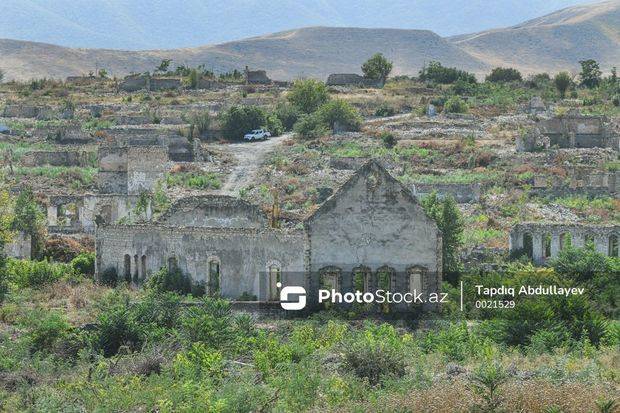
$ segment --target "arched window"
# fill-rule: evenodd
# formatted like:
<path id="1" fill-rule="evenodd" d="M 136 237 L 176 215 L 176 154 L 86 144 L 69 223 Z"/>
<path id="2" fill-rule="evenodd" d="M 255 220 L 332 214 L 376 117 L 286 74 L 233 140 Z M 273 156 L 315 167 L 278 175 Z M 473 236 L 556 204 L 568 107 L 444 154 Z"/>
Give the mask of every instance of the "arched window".
<path id="1" fill-rule="evenodd" d="M 320 282 L 321 288 L 332 290 L 332 289 L 339 293 L 341 286 L 341 269 L 337 267 L 333 266 L 323 267 L 320 271 L 319 269 L 320 278 Z"/>
<path id="2" fill-rule="evenodd" d="M 364 266 L 360 266 L 352 269 L 352 290 L 354 291 L 367 292 L 371 291 L 372 286 L 371 279 L 372 273 L 370 268 Z"/>
<path id="3" fill-rule="evenodd" d="M 210 258 L 208 262 L 209 279 L 208 282 L 208 293 L 213 296 L 220 294 L 220 286 L 221 282 L 220 275 L 220 262 L 218 258 Z"/>
<path id="4" fill-rule="evenodd" d="M 618 236 L 616 235 L 611 235 L 609 238 L 608 251 L 608 255 L 612 257 L 618 257 L 619 255 L 619 245 Z"/>
<path id="5" fill-rule="evenodd" d="M 526 234 L 523 234 L 523 250 L 530 259 L 533 257 L 533 239 L 532 234 L 528 233 L 524 233 Z"/>
<path id="6" fill-rule="evenodd" d="M 386 266 L 381 266 L 377 271 L 377 288 L 382 289 L 388 291 L 392 289 L 394 282 L 394 276 L 395 272 L 393 268 Z"/>
<path id="7" fill-rule="evenodd" d="M 414 293 L 419 293 L 425 291 L 424 281 L 424 277 L 426 272 L 425 268 L 419 266 L 415 266 L 408 269 L 409 281 L 409 292 Z"/>
<path id="8" fill-rule="evenodd" d="M 545 233 L 542 238 L 542 254 L 544 258 L 548 258 L 551 257 L 551 248 L 552 238 L 551 234 L 547 233 Z"/>
<path id="9" fill-rule="evenodd" d="M 137 285 L 139 273 L 139 257 L 136 253 L 136 255 L 134 255 L 134 264 L 133 279 L 134 283 L 136 283 Z"/>
<path id="10" fill-rule="evenodd" d="M 146 279 L 147 271 L 146 259 L 146 255 L 142 255 L 141 260 L 141 277 L 143 280 Z"/>
<path id="11" fill-rule="evenodd" d="M 127 253 L 124 257 L 124 277 L 126 282 L 130 283 L 131 281 L 131 256 Z"/>
<path id="12" fill-rule="evenodd" d="M 281 275 L 281 267 L 279 263 L 274 262 L 269 264 L 267 268 L 268 280 L 268 301 L 279 301 L 280 288 L 277 284 L 282 282 Z"/>
<path id="13" fill-rule="evenodd" d="M 560 246 L 560 250 L 564 250 L 566 248 L 571 246 L 572 244 L 572 237 L 570 233 L 569 232 L 565 232 L 565 233 L 560 234 L 559 240 Z"/>
<path id="14" fill-rule="evenodd" d="M 168 258 L 168 271 L 171 272 L 176 271 L 178 267 L 178 263 L 176 257 L 173 256 Z"/>

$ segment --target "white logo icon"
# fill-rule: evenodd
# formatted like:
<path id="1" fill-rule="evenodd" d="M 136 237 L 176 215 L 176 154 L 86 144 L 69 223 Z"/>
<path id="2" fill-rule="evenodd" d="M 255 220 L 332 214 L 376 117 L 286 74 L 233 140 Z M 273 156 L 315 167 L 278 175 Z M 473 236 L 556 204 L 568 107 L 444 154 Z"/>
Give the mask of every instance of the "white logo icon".
<path id="1" fill-rule="evenodd" d="M 286 310 L 302 310 L 306 305 L 306 291 L 304 287 L 298 286 L 288 286 L 281 289 L 280 294 L 280 303 L 282 308 Z M 289 296 L 296 295 L 298 296 L 297 301 L 289 301 Z M 281 288 L 282 284 L 278 282 L 276 287 Z"/>

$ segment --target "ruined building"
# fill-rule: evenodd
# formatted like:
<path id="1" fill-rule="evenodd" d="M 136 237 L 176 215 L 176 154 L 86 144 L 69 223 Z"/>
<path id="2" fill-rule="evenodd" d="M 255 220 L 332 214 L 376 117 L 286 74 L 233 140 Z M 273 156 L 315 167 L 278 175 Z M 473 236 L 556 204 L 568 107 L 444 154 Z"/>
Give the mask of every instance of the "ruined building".
<path id="1" fill-rule="evenodd" d="M 590 242 L 594 244 L 597 251 L 610 256 L 618 257 L 620 225 L 593 225 L 550 223 L 521 223 L 512 228 L 510 236 L 510 252 L 521 252 L 527 254 L 537 264 L 543 264 L 548 260 L 557 256 L 558 252 L 570 245 L 580 248 Z"/>
<path id="2" fill-rule="evenodd" d="M 377 163 L 371 162 L 361 168 L 311 216 L 293 229 L 274 229 L 258 207 L 237 198 L 219 195 L 192 197 L 180 200 L 155 223 L 128 225 L 104 225 L 98 228 L 96 239 L 96 259 L 97 273 L 115 270 L 118 277 L 139 285 L 161 268 L 178 269 L 191 276 L 194 283 L 203 285 L 208 293 L 235 300 L 242 296 L 254 296 L 261 302 L 279 301 L 278 283 L 306 287 L 309 303 L 316 302 L 317 288 L 322 287 L 344 292 L 363 287 L 366 292 L 380 287 L 392 291 L 408 291 L 414 289 L 435 293 L 441 286 L 441 233 L 410 192 Z"/>
<path id="3" fill-rule="evenodd" d="M 619 151 L 620 139 L 620 133 L 617 125 L 604 116 L 582 115 L 576 109 L 570 111 L 566 114 L 537 122 L 536 127 L 529 131 L 525 136 L 518 139 L 517 144 L 517 151 L 529 152 L 551 148 L 611 148 Z"/>

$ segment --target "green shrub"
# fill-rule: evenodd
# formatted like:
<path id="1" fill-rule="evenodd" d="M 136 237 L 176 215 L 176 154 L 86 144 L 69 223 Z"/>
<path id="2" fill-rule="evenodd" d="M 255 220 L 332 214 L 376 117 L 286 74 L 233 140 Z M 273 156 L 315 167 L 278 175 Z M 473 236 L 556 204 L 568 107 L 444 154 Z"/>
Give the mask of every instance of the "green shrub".
<path id="1" fill-rule="evenodd" d="M 169 270 L 168 268 L 162 267 L 161 269 L 150 277 L 147 283 L 147 288 L 159 292 L 175 292 L 181 294 L 190 294 L 192 291 L 192 282 L 190 277 L 177 268 Z"/>
<path id="2" fill-rule="evenodd" d="M 381 117 L 385 117 L 394 116 L 396 112 L 396 110 L 392 107 L 384 103 L 377 108 L 375 112 L 375 116 Z"/>
<path id="3" fill-rule="evenodd" d="M 419 79 L 423 81 L 430 81 L 442 84 L 452 84 L 458 80 L 462 80 L 469 83 L 476 83 L 476 79 L 475 75 L 459 69 L 445 67 L 440 63 L 435 61 L 431 61 L 428 66 L 423 67 L 419 74 Z"/>
<path id="4" fill-rule="evenodd" d="M 70 264 L 76 274 L 81 274 L 81 275 L 90 277 L 94 276 L 95 268 L 95 253 L 81 253 L 72 260 Z"/>
<path id="5" fill-rule="evenodd" d="M 220 121 L 225 137 L 229 139 L 240 139 L 251 130 L 260 128 L 266 124 L 266 114 L 262 108 L 255 106 L 237 106 L 235 105 L 220 114 Z"/>
<path id="6" fill-rule="evenodd" d="M 467 113 L 468 109 L 467 103 L 457 96 L 453 96 L 447 100 L 444 106 L 444 112 L 449 113 Z"/>
<path id="7" fill-rule="evenodd" d="M 63 278 L 71 278 L 74 274 L 73 268 L 70 265 L 58 263 L 53 263 L 46 260 L 40 261 L 19 260 L 9 259 L 7 267 L 7 273 L 9 278 L 20 288 L 40 288 L 55 282 Z"/>
<path id="8" fill-rule="evenodd" d="M 29 315 L 28 320 L 29 331 L 26 336 L 30 345 L 31 352 L 47 351 L 51 351 L 58 342 L 66 337 L 71 330 L 71 326 L 62 315 L 54 311 L 50 312 L 42 310 L 37 310 Z"/>
<path id="9" fill-rule="evenodd" d="M 116 287 L 118 280 L 118 275 L 117 271 L 115 267 L 109 267 L 102 271 L 99 276 L 99 282 L 103 285 L 109 286 L 112 287 Z"/>
<path id="10" fill-rule="evenodd" d="M 294 125 L 294 131 L 296 135 L 304 139 L 316 139 L 320 137 L 324 136 L 328 134 L 328 130 L 323 121 L 315 114 L 308 115 L 304 113 Z"/>
<path id="11" fill-rule="evenodd" d="M 102 309 L 97 318 L 98 329 L 93 338 L 94 344 L 96 349 L 102 352 L 105 357 L 116 355 L 121 347 L 125 346 L 131 350 L 139 349 L 143 342 L 144 336 L 144 331 L 142 326 L 137 322 L 132 314 L 128 295 L 115 292 L 108 296 L 102 304 Z"/>
<path id="12" fill-rule="evenodd" d="M 486 76 L 486 81 L 491 82 L 502 82 L 521 81 L 522 79 L 521 73 L 517 69 L 511 68 L 507 68 L 497 67 L 492 70 L 490 74 Z"/>
<path id="13" fill-rule="evenodd" d="M 170 173 L 166 175 L 166 183 L 168 187 L 181 187 L 193 189 L 218 189 L 222 186 L 219 174 L 212 172 L 204 172 L 180 172 Z"/>
<path id="14" fill-rule="evenodd" d="M 303 113 L 309 114 L 317 110 L 318 108 L 329 100 L 329 94 L 324 83 L 313 79 L 304 79 L 302 80 L 296 80 L 287 95 L 288 101 L 299 111 Z"/>
<path id="15" fill-rule="evenodd" d="M 353 340 L 346 345 L 344 349 L 344 366 L 358 377 L 363 379 L 367 379 L 371 385 L 379 384 L 382 380 L 388 377 L 395 377 L 399 378 L 405 375 L 405 371 L 404 354 L 401 350 L 380 339 L 373 339 L 372 337 L 364 336 L 356 340 Z"/>
<path id="16" fill-rule="evenodd" d="M 297 121 L 300 115 L 299 111 L 296 107 L 291 104 L 285 103 L 279 103 L 274 112 L 282 124 L 285 131 L 291 131 L 294 125 Z"/>
<path id="17" fill-rule="evenodd" d="M 281 121 L 278 116 L 274 113 L 270 113 L 270 114 L 266 116 L 266 120 L 265 123 L 264 128 L 271 133 L 272 136 L 280 136 L 284 131 L 284 127 Z"/>
<path id="18" fill-rule="evenodd" d="M 392 133 L 388 132 L 382 132 L 380 136 L 381 140 L 383 144 L 386 148 L 392 148 L 397 145 L 397 141 L 395 137 Z"/>
<path id="19" fill-rule="evenodd" d="M 199 304 L 189 307 L 180 321 L 182 337 L 189 343 L 201 342 L 210 347 L 216 349 L 229 349 L 236 345 L 237 337 L 234 325 L 234 319 L 231 307 L 228 301 L 217 298 L 205 297 Z"/>
<path id="20" fill-rule="evenodd" d="M 362 119 L 356 109 L 352 107 L 349 103 L 341 99 L 334 99 L 324 104 L 317 110 L 316 114 L 321 120 L 326 125 L 333 130 L 339 129 L 349 131 L 354 131 L 359 130 L 362 122 Z"/>

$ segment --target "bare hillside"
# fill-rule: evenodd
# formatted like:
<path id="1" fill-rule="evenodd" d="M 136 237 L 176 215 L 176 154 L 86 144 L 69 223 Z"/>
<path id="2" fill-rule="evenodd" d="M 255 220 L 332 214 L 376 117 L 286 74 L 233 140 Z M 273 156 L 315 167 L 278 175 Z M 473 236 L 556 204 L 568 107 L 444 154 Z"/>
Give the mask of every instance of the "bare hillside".
<path id="1" fill-rule="evenodd" d="M 217 71 L 240 69 L 246 65 L 267 70 L 272 78 L 285 80 L 303 76 L 323 78 L 333 72 L 359 72 L 361 64 L 374 53 L 382 52 L 395 62 L 395 73 L 416 73 L 426 61 L 437 60 L 474 71 L 487 70 L 486 65 L 439 36 L 429 31 L 412 30 L 343 28 L 311 27 L 216 45 L 194 48 L 154 51 L 122 51 L 98 49 L 74 49 L 38 43 L 10 40 L 0 40 L 1 68 L 7 72 L 7 78 L 20 80 L 36 77 L 62 77 L 84 74 L 102 67 L 117 76 L 153 69 L 162 58 L 172 58 L 175 64 L 205 65 Z"/>
<path id="2" fill-rule="evenodd" d="M 620 0 L 613 0 L 605 2 L 589 5 L 571 7 L 512 27 L 453 37 L 451 41 L 465 51 L 493 66 L 507 66 L 516 67 L 526 72 L 544 71 L 577 70 L 578 61 L 591 58 L 599 61 L 604 69 L 620 64 Z"/>

